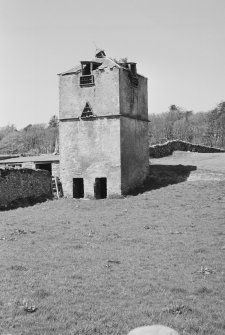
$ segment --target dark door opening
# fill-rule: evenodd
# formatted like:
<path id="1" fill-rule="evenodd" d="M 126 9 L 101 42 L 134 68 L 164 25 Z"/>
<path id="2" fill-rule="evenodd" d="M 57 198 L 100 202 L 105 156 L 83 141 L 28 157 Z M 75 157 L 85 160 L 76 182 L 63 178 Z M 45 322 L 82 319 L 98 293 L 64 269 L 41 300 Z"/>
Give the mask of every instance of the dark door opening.
<path id="1" fill-rule="evenodd" d="M 107 197 L 107 178 L 95 178 L 94 190 L 94 194 L 96 199 L 103 199 Z"/>
<path id="2" fill-rule="evenodd" d="M 35 168 L 38 169 L 46 170 L 50 172 L 51 175 L 52 173 L 52 167 L 51 163 L 38 163 L 40 164 L 35 164 Z"/>
<path id="3" fill-rule="evenodd" d="M 84 198 L 84 185 L 83 178 L 73 178 L 73 198 Z"/>

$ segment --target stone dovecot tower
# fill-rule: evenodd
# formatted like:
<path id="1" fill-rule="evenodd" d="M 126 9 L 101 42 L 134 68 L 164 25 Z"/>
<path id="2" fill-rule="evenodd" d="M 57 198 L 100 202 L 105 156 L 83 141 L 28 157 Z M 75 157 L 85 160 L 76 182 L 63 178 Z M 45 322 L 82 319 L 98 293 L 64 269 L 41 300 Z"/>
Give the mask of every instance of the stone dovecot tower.
<path id="1" fill-rule="evenodd" d="M 106 57 L 104 50 L 98 50 L 94 59 L 89 61 L 81 61 L 80 65 L 59 75 L 59 84 L 60 156 L 60 176 L 65 196 L 77 198 L 88 197 L 103 198 L 129 194 L 134 189 L 142 184 L 147 176 L 149 163 L 148 144 L 148 117 L 147 94 L 147 79 L 136 72 L 136 63 L 126 62 L 118 63 Z"/>

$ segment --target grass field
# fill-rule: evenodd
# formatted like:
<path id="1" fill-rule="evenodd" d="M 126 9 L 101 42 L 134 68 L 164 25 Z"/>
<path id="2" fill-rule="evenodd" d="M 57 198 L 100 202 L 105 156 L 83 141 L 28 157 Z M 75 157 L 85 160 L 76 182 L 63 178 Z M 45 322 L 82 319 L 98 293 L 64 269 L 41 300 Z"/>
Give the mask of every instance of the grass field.
<path id="1" fill-rule="evenodd" d="M 183 153 L 176 153 L 172 156 L 164 159 L 152 160 L 152 164 L 180 164 L 197 166 L 197 170 L 191 172 L 186 182 L 179 183 L 122 199 L 86 200 L 60 199 L 0 213 L 0 279 L 1 283 L 0 308 L 0 334 L 21 335 L 60 335 L 127 334 L 129 330 L 137 326 L 149 325 L 158 323 L 173 327 L 182 334 L 225 335 L 225 163 L 225 154 L 207 154 Z"/>

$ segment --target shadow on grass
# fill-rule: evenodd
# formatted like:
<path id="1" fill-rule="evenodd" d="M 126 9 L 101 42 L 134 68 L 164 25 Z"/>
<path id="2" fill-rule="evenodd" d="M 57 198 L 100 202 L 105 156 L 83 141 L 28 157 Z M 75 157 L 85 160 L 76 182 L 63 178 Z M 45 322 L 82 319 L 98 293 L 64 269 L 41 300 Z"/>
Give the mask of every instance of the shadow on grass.
<path id="1" fill-rule="evenodd" d="M 168 186 L 169 185 L 175 184 L 186 181 L 192 171 L 197 170 L 197 166 L 187 165 L 150 165 L 149 168 L 149 172 L 144 184 L 140 187 L 135 189 L 132 193 L 132 195 L 136 195 L 142 193 L 156 189 L 157 189 Z"/>
<path id="2" fill-rule="evenodd" d="M 40 203 L 53 199 L 53 195 L 48 197 L 44 195 L 44 196 L 31 197 L 23 198 L 16 199 L 12 201 L 7 204 L 3 205 L 2 206 L 0 202 L 0 211 L 5 211 L 19 208 L 20 207 L 24 208 L 25 207 L 32 206 L 38 203 Z"/>

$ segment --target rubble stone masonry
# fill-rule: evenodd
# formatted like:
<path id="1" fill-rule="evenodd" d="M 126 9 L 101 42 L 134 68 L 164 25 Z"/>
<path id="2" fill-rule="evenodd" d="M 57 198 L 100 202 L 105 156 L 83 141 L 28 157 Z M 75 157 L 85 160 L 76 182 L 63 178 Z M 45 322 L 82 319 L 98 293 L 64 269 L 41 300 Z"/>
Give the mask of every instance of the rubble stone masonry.
<path id="1" fill-rule="evenodd" d="M 51 176 L 49 172 L 41 170 L 36 171 L 31 169 L 0 169 L 0 210 L 4 210 L 18 207 L 22 207 L 47 200 L 52 198 Z"/>
<path id="2" fill-rule="evenodd" d="M 153 145 L 149 147 L 149 157 L 152 158 L 160 158 L 165 157 L 171 155 L 175 151 L 186 151 L 202 153 L 213 153 L 224 152 L 225 150 L 219 148 L 209 147 L 207 146 L 194 144 L 187 142 L 179 140 L 172 140 L 162 144 Z"/>

